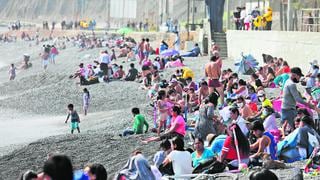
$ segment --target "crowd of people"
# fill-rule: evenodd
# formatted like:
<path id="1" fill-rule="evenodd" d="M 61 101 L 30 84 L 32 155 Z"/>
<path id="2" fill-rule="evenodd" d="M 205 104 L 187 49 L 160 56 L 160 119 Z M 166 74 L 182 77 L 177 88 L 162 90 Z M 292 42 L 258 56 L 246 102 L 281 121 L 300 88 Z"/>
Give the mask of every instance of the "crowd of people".
<path id="1" fill-rule="evenodd" d="M 164 175 L 190 179 L 182 175 L 189 175 L 202 168 L 209 161 L 213 161 L 209 165 L 219 166 L 219 173 L 226 169 L 230 171 L 243 169 L 255 166 L 262 166 L 263 160 L 282 160 L 287 163 L 310 158 L 315 148 L 319 146 L 320 138 L 315 125 L 316 116 L 319 111 L 319 91 L 320 83 L 319 66 L 317 61 L 312 61 L 310 71 L 304 76 L 300 67 L 290 67 L 288 62 L 280 58 L 271 57 L 265 60 L 265 64 L 251 74 L 249 79 L 245 79 L 239 74 L 231 69 L 223 69 L 223 61 L 219 54 L 219 46 L 213 45 L 211 52 L 211 56 L 204 70 L 205 78 L 198 80 L 194 79 L 194 74 L 190 68 L 183 67 L 183 57 L 196 57 L 202 54 L 197 44 L 192 50 L 185 55 L 176 54 L 164 55 L 159 52 L 153 52 L 149 40 L 145 38 L 138 43 L 127 38 L 115 43 L 108 41 L 94 41 L 93 47 L 102 47 L 107 46 L 112 49 L 110 54 L 108 50 L 101 51 L 99 58 L 95 59 L 94 64 L 79 64 L 79 68 L 70 78 L 80 78 L 80 85 L 86 85 L 101 81 L 108 82 L 112 79 L 117 79 L 125 81 L 134 81 L 142 83 L 142 89 L 146 90 L 154 114 L 152 127 L 137 107 L 132 107 L 132 113 L 134 117 L 132 128 L 124 129 L 120 135 L 121 137 L 152 132 L 156 134 L 150 138 L 141 139 L 141 143 L 146 144 L 156 141 L 161 141 L 160 146 L 161 150 L 154 155 L 153 161 L 154 165 L 150 165 L 147 159 L 140 150 L 135 150 L 125 166 L 117 174 L 117 179 L 157 179 Z M 55 161 L 66 161 L 62 165 L 72 166 L 67 157 L 62 155 L 55 155 L 50 157 L 43 167 L 43 173 L 36 176 L 47 176 L 58 180 L 62 173 L 50 167 L 58 168 Z M 71 134 L 75 129 L 80 133 L 79 123 L 80 119 L 72 104 L 68 104 L 69 113 L 66 122 L 71 118 Z M 178 68 L 169 78 L 165 79 L 160 75 L 161 71 L 165 71 L 169 64 L 178 60 L 181 62 L 182 66 L 172 66 Z M 126 57 L 131 61 L 138 61 L 138 68 L 131 62 L 127 73 L 123 70 L 123 66 L 116 63 L 118 57 Z M 268 174 L 271 179 L 278 179 L 273 173 L 267 170 L 252 174 L 249 179 L 258 179 Z M 90 95 L 88 89 L 84 89 L 83 100 L 83 113 L 88 113 Z M 44 46 L 44 53 L 41 57 L 46 62 L 50 56 L 52 61 L 52 46 Z M 74 42 L 79 42 L 79 48 L 90 47 L 90 43 L 79 36 Z M 89 176 L 88 179 L 98 179 L 94 171 L 86 171 L 82 176 Z M 302 96 L 298 90 L 297 85 L 300 81 L 305 87 L 306 93 Z M 277 88 L 281 90 L 279 95 L 270 95 L 270 88 Z M 163 40 L 159 48 L 164 52 L 170 48 Z M 72 169 L 64 167 L 64 171 L 70 179 L 73 175 Z M 14 66 L 11 66 L 10 73 L 14 80 Z M 159 54 L 152 61 L 150 55 L 153 53 Z M 192 147 L 186 148 L 187 141 L 192 141 Z M 281 126 L 276 123 L 280 118 Z M 120 55 L 116 55 L 116 47 Z"/>
<path id="2" fill-rule="evenodd" d="M 272 28 L 272 9 L 269 7 L 267 8 L 265 13 L 261 13 L 259 7 L 254 8 L 250 13 L 247 13 L 246 7 L 237 7 L 235 12 L 233 14 L 235 25 L 236 30 L 271 30 Z"/>
<path id="3" fill-rule="evenodd" d="M 173 175 L 177 177 L 192 173 L 199 166 L 211 160 L 224 164 L 230 171 L 246 167 L 261 166 L 264 160 L 272 160 L 282 164 L 281 160 L 285 162 L 292 162 L 309 158 L 314 150 L 319 144 L 320 140 L 315 123 L 319 109 L 318 100 L 314 94 L 315 88 L 310 87 L 319 87 L 320 78 L 317 61 L 312 62 L 310 70 L 305 78 L 300 67 L 290 67 L 288 63 L 281 58 L 273 58 L 266 61 L 264 65 L 251 75 L 249 79 L 241 79 L 240 75 L 230 69 L 222 70 L 222 60 L 219 56 L 219 52 L 215 50 L 212 57 L 205 67 L 206 78 L 197 82 L 190 76 L 184 76 L 184 72 L 177 71 L 169 80 L 160 79 L 160 83 L 154 82 L 150 85 L 150 98 L 154 111 L 153 128 L 151 128 L 137 107 L 132 109 L 134 120 L 133 128 L 124 130 L 121 136 L 147 133 L 149 129 L 158 135 L 141 140 L 144 144 L 155 141 L 161 141 L 160 146 L 162 150 L 155 155 L 154 163 L 162 175 Z M 184 145 L 189 133 L 193 140 L 193 148 L 186 150 Z M 300 82 L 307 85 L 303 97 L 299 92 L 296 85 Z M 268 94 L 270 88 L 281 88 L 281 93 L 272 97 Z M 279 100 L 281 105 L 280 109 L 276 107 Z M 280 118 L 281 126 L 276 123 Z M 125 172 L 120 174 L 126 176 Z"/>

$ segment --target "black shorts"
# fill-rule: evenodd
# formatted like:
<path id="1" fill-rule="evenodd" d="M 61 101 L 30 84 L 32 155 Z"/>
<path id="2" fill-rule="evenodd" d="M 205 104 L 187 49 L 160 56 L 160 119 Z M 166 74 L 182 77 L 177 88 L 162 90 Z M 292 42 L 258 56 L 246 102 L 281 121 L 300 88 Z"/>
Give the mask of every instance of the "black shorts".
<path id="1" fill-rule="evenodd" d="M 103 75 L 108 75 L 108 64 L 105 63 L 101 63 L 100 65 L 100 69 L 103 71 Z"/>
<path id="2" fill-rule="evenodd" d="M 184 136 L 178 133 L 174 132 L 173 133 L 165 134 L 164 134 L 160 136 L 160 140 L 169 139 L 171 139 L 175 137 L 180 137 L 182 140 L 184 137 Z"/>

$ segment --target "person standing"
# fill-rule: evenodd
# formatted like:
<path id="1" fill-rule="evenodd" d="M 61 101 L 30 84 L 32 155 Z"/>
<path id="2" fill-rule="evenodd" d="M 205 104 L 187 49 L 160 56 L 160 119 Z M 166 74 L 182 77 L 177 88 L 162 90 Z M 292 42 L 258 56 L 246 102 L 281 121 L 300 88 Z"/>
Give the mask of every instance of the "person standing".
<path id="1" fill-rule="evenodd" d="M 139 63 L 141 66 L 143 59 L 144 61 L 144 49 L 145 39 L 143 38 L 139 44 L 138 47 L 138 51 Z"/>
<path id="2" fill-rule="evenodd" d="M 49 45 L 45 46 L 44 44 L 43 48 L 44 46 L 44 51 L 41 55 L 40 53 L 42 59 L 42 63 L 44 70 L 46 70 L 49 63 L 49 61 L 51 49 Z"/>
<path id="3" fill-rule="evenodd" d="M 57 49 L 54 45 L 52 45 L 50 54 L 51 58 L 51 63 L 55 64 L 55 58 L 59 53 Z"/>
<path id="4" fill-rule="evenodd" d="M 78 133 L 80 133 L 80 129 L 79 125 L 80 121 L 80 118 L 78 114 L 74 109 L 74 105 L 73 104 L 69 104 L 67 107 L 68 109 L 68 113 L 67 117 L 65 121 L 66 124 L 70 116 L 71 120 L 71 134 L 73 134 L 74 130 L 77 129 L 78 131 Z"/>
<path id="5" fill-rule="evenodd" d="M 221 74 L 222 62 L 221 58 L 219 56 L 217 51 L 215 51 L 213 56 L 210 58 L 210 62 L 206 64 L 205 69 L 205 74 L 208 80 L 209 91 L 210 95 L 215 90 L 217 90 L 220 96 L 220 102 L 223 106 L 224 102 L 224 98 L 223 87 L 220 81 Z"/>
<path id="6" fill-rule="evenodd" d="M 259 27 L 255 26 L 254 22 L 260 15 L 259 7 L 257 7 L 253 10 L 252 10 L 251 14 L 252 18 L 251 30 L 258 30 L 258 28 Z"/>
<path id="7" fill-rule="evenodd" d="M 240 30 L 241 25 L 240 20 L 240 16 L 241 8 L 239 7 L 237 7 L 235 12 L 233 13 L 236 29 L 236 30 Z"/>
<path id="8" fill-rule="evenodd" d="M 90 94 L 87 88 L 84 88 L 83 91 L 83 107 L 84 115 L 87 115 L 88 107 L 89 109 Z"/>
<path id="9" fill-rule="evenodd" d="M 314 105 L 309 103 L 304 100 L 303 99 L 300 93 L 298 92 L 296 84 L 300 82 L 300 78 L 305 75 L 303 75 L 300 68 L 298 67 L 295 67 L 291 68 L 290 78 L 285 82 L 283 90 L 283 97 L 281 109 L 281 117 L 282 129 L 284 132 L 284 136 L 288 126 L 289 131 L 292 131 L 294 128 L 294 119 L 297 115 L 297 111 L 296 107 L 297 103 L 298 102 L 307 106 L 318 111 L 318 109 Z"/>
<path id="10" fill-rule="evenodd" d="M 176 30 L 175 35 L 176 35 L 174 44 L 175 50 L 179 52 L 180 50 L 180 38 L 178 30 L 177 32 Z"/>
<path id="11" fill-rule="evenodd" d="M 244 20 L 246 17 L 247 16 L 246 11 L 246 7 L 243 7 L 240 12 L 240 22 L 241 26 L 240 24 L 240 30 L 245 30 L 245 27 Z"/>
<path id="12" fill-rule="evenodd" d="M 272 10 L 270 6 L 269 8 L 268 6 L 267 11 L 263 16 L 265 18 L 266 22 L 266 28 L 264 29 L 269 30 L 273 29 L 272 28 Z"/>
<path id="13" fill-rule="evenodd" d="M 149 40 L 147 37 L 145 40 L 144 47 L 144 51 L 143 52 L 144 56 L 144 60 L 148 60 L 149 58 L 149 56 L 151 49 L 150 45 Z"/>
<path id="14" fill-rule="evenodd" d="M 104 51 L 102 51 L 100 57 L 100 68 L 103 72 L 104 78 L 105 81 L 109 82 L 109 80 L 108 71 L 110 62 L 110 58 L 108 54 L 108 51 L 106 50 Z"/>
<path id="15" fill-rule="evenodd" d="M 9 71 L 9 80 L 14 80 L 16 76 L 16 66 L 15 68 L 14 64 L 11 64 Z"/>

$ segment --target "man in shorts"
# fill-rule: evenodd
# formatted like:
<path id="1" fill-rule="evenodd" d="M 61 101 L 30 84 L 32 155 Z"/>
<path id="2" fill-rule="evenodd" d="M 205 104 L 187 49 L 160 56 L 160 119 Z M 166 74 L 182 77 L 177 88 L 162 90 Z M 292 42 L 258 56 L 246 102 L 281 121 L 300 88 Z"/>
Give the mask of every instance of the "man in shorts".
<path id="1" fill-rule="evenodd" d="M 216 51 L 215 51 L 210 59 L 210 62 L 206 64 L 205 69 L 205 74 L 208 80 L 209 92 L 210 95 L 214 90 L 217 90 L 220 96 L 220 102 L 222 106 L 224 103 L 224 97 L 223 86 L 220 82 L 221 71 L 222 67 L 222 61 L 220 57 L 219 58 L 219 53 Z"/>

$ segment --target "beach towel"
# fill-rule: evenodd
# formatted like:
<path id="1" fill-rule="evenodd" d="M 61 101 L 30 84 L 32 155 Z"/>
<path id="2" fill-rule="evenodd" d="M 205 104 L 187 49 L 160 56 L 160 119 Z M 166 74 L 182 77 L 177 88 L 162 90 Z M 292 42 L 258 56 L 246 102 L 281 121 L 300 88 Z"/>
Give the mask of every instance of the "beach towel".
<path id="1" fill-rule="evenodd" d="M 115 177 L 115 180 L 156 180 L 156 179 L 152 171 L 151 167 L 148 163 L 147 159 L 141 154 L 137 154 L 129 159 L 126 164 Z"/>
<path id="2" fill-rule="evenodd" d="M 273 107 L 275 111 L 276 112 L 277 112 L 281 113 L 282 101 L 282 99 L 275 99 L 277 100 L 273 100 L 272 103 Z M 298 108 L 302 108 L 307 109 L 307 110 L 311 117 L 313 117 L 313 111 L 308 107 L 302 104 L 298 103 L 297 104 Z"/>

